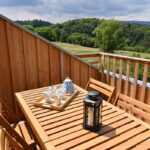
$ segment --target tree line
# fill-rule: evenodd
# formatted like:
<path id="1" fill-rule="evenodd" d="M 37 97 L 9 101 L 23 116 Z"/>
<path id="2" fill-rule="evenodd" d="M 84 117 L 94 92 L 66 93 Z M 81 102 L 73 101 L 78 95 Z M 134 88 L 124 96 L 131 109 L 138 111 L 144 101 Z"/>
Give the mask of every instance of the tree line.
<path id="1" fill-rule="evenodd" d="M 127 22 L 122 22 L 115 20 L 108 20 L 93 18 L 85 18 L 83 19 L 78 19 L 70 20 L 66 22 L 62 23 L 53 24 L 46 21 L 39 20 L 27 21 L 16 21 L 19 23 L 29 29 L 33 31 L 51 41 L 57 41 L 69 43 L 74 44 L 91 47 L 100 47 L 103 51 L 108 52 L 112 52 L 115 50 L 126 50 L 136 52 L 141 52 L 150 53 L 150 26 L 143 25 L 131 24 Z"/>

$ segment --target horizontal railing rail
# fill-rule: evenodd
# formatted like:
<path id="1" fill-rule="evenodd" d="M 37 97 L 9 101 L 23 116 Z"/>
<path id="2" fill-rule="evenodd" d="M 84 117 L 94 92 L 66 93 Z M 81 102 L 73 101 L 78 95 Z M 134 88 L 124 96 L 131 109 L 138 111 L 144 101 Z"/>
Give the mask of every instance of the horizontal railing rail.
<path id="1" fill-rule="evenodd" d="M 105 53 L 95 53 L 93 54 L 86 54 L 76 55 L 76 56 L 86 60 L 89 63 L 96 66 L 98 68 L 101 75 L 101 80 L 106 83 L 116 87 L 117 88 L 116 93 L 121 92 L 134 98 L 138 99 L 143 102 L 150 104 L 150 60 L 125 56 L 111 54 Z M 98 58 L 97 59 L 97 60 L 94 59 Z"/>

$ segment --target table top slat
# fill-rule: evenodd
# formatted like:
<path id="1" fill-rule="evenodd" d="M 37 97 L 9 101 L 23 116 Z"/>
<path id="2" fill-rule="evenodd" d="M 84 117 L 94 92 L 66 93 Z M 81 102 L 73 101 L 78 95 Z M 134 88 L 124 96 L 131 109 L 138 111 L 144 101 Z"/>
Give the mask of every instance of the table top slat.
<path id="1" fill-rule="evenodd" d="M 150 131 L 148 130 L 149 131 L 141 132 L 143 133 L 136 135 L 138 136 L 135 136 L 127 141 L 123 143 L 122 143 L 119 145 L 113 148 L 112 149 L 112 150 L 116 150 L 121 149 L 119 150 L 124 149 L 128 149 L 136 145 L 137 144 L 143 142 L 141 141 L 145 141 L 148 140 L 149 137 L 149 144 L 150 144 L 150 140 L 149 135 L 150 137 Z"/>
<path id="2" fill-rule="evenodd" d="M 89 134 L 84 135 L 72 140 L 58 146 L 55 147 L 58 149 L 66 149 L 70 148 L 69 149 L 74 147 L 77 146 L 76 150 L 77 149 L 87 149 L 91 147 L 106 141 L 110 138 L 115 136 L 117 134 L 122 134 L 120 133 L 124 132 L 133 127 L 136 127 L 137 125 L 138 124 L 134 122 L 134 125 L 128 123 L 132 122 L 131 121 L 131 119 L 127 118 L 124 119 L 119 121 L 115 123 L 116 128 L 112 129 L 114 130 L 109 130 L 109 132 L 105 132 L 102 130 L 107 130 L 105 129 L 101 129 L 101 132 L 100 130 L 99 134 L 92 132 L 87 133 Z M 117 127 L 118 124 L 118 129 Z M 108 128 L 110 128 L 109 126 Z M 102 133 L 104 132 L 104 134 Z M 124 125 L 125 124 L 127 125 Z"/>
<path id="3" fill-rule="evenodd" d="M 102 131 L 95 133 L 98 134 L 102 134 L 109 131 L 113 130 L 113 127 L 117 127 L 119 125 L 115 123 L 125 118 L 125 115 L 124 114 L 120 114 L 120 115 L 111 119 L 104 121 L 105 119 L 104 117 L 103 120 Z M 90 131 L 86 130 L 82 130 L 83 127 L 81 125 L 79 129 L 77 132 L 73 131 L 72 132 L 71 134 L 63 136 L 63 137 L 58 138 L 54 140 L 53 139 L 53 143 L 57 145 L 63 142 L 67 142 L 69 140 L 74 139 L 78 137 L 87 133 L 90 133 Z"/>
<path id="4" fill-rule="evenodd" d="M 56 149 L 60 150 L 67 149 L 77 149 L 75 150 L 84 149 L 111 149 L 109 148 L 116 149 L 126 149 L 130 148 L 137 149 L 145 148 L 150 149 L 150 125 L 144 122 L 111 104 L 103 100 L 102 115 L 102 126 L 100 131 L 95 132 L 91 132 L 87 130 L 83 129 L 82 122 L 83 124 L 83 98 L 87 95 L 87 91 L 77 86 L 74 86 L 80 90 L 80 92 L 64 110 L 60 112 L 59 111 L 42 108 L 36 107 L 32 103 L 39 98 L 43 92 L 49 88 L 45 87 L 37 89 L 20 92 L 16 93 L 16 99 L 33 131 L 35 134 L 43 150 L 52 150 Z"/>
<path id="5" fill-rule="evenodd" d="M 131 149 L 134 150 L 149 150 L 150 148 L 150 137 L 149 139 L 144 141 L 141 143 L 137 145 L 133 148 Z"/>
<path id="6" fill-rule="evenodd" d="M 127 131 L 128 132 L 123 133 L 120 135 L 113 138 L 105 143 L 100 144 L 102 145 L 98 145 L 98 146 L 93 148 L 93 149 L 97 149 L 97 150 L 101 149 L 105 149 L 103 148 L 108 149 L 109 149 L 114 146 L 117 145 L 122 142 L 125 142 L 129 139 L 139 134 L 139 133 L 143 133 L 141 132 L 146 131 L 146 128 L 142 126 L 138 126 L 138 127 L 132 129 Z"/>

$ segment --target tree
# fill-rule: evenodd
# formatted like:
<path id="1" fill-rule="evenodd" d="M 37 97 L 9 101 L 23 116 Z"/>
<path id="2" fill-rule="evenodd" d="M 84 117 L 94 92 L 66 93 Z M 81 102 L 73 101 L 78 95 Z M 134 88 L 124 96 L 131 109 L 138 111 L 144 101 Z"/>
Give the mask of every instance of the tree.
<path id="1" fill-rule="evenodd" d="M 78 33 L 73 33 L 67 38 L 66 42 L 73 44 L 81 45 L 84 46 L 93 47 L 93 38 L 87 35 L 88 34 Z"/>
<path id="2" fill-rule="evenodd" d="M 32 31 L 34 31 L 34 27 L 31 25 L 23 25 L 24 27 Z"/>
<path id="3" fill-rule="evenodd" d="M 39 27 L 46 26 L 44 27 L 48 26 L 47 27 L 52 25 L 53 24 L 47 21 L 35 19 L 33 20 L 27 20 L 23 21 L 17 20 L 16 22 L 22 25 L 32 25 L 34 27 Z"/>
<path id="4" fill-rule="evenodd" d="M 56 41 L 56 35 L 55 31 L 48 27 L 38 27 L 33 30 L 38 33 L 40 35 L 51 41 Z"/>
<path id="5" fill-rule="evenodd" d="M 97 34 L 96 35 L 96 45 L 99 45 L 100 48 L 103 49 L 104 52 L 112 52 L 117 49 L 120 49 L 125 43 L 124 44 L 123 31 L 122 33 L 123 29 L 123 25 L 118 21 L 114 20 L 105 20 L 97 27 L 96 28 L 93 33 Z"/>

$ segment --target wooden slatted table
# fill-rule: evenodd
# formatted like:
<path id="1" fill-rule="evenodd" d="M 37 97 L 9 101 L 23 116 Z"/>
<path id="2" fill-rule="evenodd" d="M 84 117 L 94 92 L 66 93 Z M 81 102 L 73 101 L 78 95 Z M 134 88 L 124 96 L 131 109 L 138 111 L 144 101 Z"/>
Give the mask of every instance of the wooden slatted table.
<path id="1" fill-rule="evenodd" d="M 49 150 L 56 149 L 60 150 L 67 149 L 74 149 L 78 150 L 87 149 L 116 149 L 120 150 L 125 149 L 135 149 L 139 150 L 150 149 L 150 125 L 134 117 L 122 110 L 112 105 L 105 101 L 103 102 L 102 119 L 103 123 L 102 128 L 99 132 L 91 132 L 86 130 L 82 128 L 83 116 L 83 99 L 87 92 L 78 86 L 80 92 L 66 108 L 61 112 L 42 108 L 34 107 L 32 103 L 40 96 L 43 91 L 47 89 L 47 87 L 43 87 L 45 88 L 41 88 L 22 92 L 16 93 L 16 99 L 20 106 L 26 118 L 38 140 L 43 150 Z"/>

